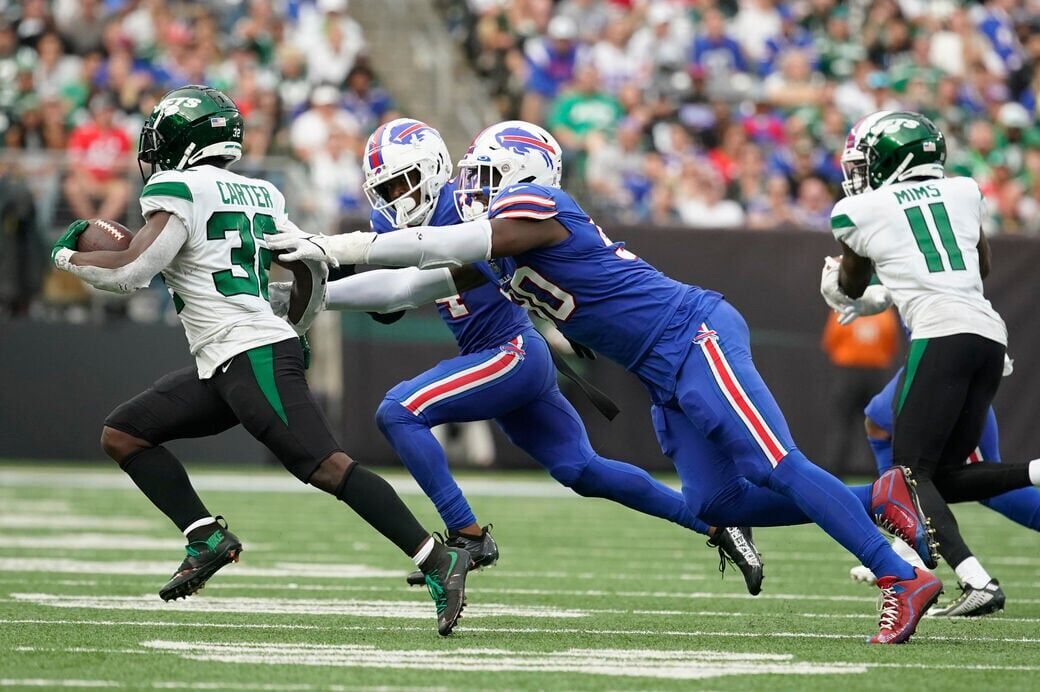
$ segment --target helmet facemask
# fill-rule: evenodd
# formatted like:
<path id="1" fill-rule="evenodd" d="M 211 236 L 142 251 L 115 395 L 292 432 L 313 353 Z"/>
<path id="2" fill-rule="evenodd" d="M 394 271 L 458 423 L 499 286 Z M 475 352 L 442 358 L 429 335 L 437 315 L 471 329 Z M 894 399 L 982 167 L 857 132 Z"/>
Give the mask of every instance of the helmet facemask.
<path id="1" fill-rule="evenodd" d="M 428 160 L 418 160 L 407 165 L 393 169 L 386 167 L 371 174 L 366 178 L 363 189 L 373 209 L 383 215 L 392 226 L 398 229 L 427 223 L 432 214 L 440 188 L 444 182 L 436 180 L 436 164 Z M 406 184 L 403 192 L 392 197 L 391 190 L 396 187 L 393 183 L 399 178 L 403 178 Z M 414 200 L 418 191 L 419 201 Z"/>
<path id="2" fill-rule="evenodd" d="M 869 165 L 868 158 L 869 152 L 859 148 L 845 150 L 841 158 L 841 165 L 843 176 L 842 188 L 847 196 L 854 196 L 862 193 L 869 189 L 868 178 L 868 171 Z"/>
<path id="3" fill-rule="evenodd" d="M 142 178 L 146 182 L 156 171 L 158 160 L 158 155 L 162 145 L 163 137 L 154 127 L 146 124 L 141 131 L 139 141 L 139 146 L 138 163 Z M 144 164 L 148 164 L 149 168 L 146 175 Z"/>
<path id="4" fill-rule="evenodd" d="M 513 184 L 524 181 L 515 180 L 522 168 L 511 157 L 494 163 L 482 162 L 464 159 L 459 164 L 458 186 L 455 192 L 456 207 L 464 221 L 470 221 L 486 217 L 494 200 L 503 189 Z"/>

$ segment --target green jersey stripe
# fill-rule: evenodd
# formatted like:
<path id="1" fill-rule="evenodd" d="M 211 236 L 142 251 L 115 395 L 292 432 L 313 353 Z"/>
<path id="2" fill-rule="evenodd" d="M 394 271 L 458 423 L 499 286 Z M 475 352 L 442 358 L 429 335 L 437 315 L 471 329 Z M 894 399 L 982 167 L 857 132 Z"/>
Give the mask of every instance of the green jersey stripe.
<path id="1" fill-rule="evenodd" d="M 273 345 L 267 345 L 251 349 L 246 352 L 251 364 L 257 382 L 264 395 L 280 419 L 288 426 L 287 417 L 277 387 L 274 370 L 274 364 Z"/>
<path id="2" fill-rule="evenodd" d="M 840 214 L 831 217 L 830 224 L 832 229 L 856 228 L 850 217 L 844 214 Z"/>
<path id="3" fill-rule="evenodd" d="M 153 196 L 166 196 L 179 198 L 189 201 L 193 201 L 193 196 L 188 186 L 181 182 L 159 182 L 146 185 L 141 194 L 142 197 Z"/>
<path id="4" fill-rule="evenodd" d="M 898 416 L 907 398 L 913 383 L 918 368 L 928 343 L 929 339 L 919 339 L 915 340 L 911 340 L 907 362 L 904 372 L 904 377 L 898 402 L 896 408 L 896 416 Z"/>

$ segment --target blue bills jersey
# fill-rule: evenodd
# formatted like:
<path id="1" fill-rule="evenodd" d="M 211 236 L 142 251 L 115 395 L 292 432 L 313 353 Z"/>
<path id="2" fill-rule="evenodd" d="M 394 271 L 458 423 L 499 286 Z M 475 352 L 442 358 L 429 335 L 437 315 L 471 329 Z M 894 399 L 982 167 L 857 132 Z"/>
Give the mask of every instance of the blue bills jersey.
<path id="1" fill-rule="evenodd" d="M 485 284 L 454 296 L 437 301 L 437 308 L 443 320 L 452 331 L 462 354 L 476 353 L 505 343 L 532 326 L 525 310 L 503 298 L 496 285 Z M 434 226 L 446 226 L 462 223 L 454 203 L 455 181 L 449 181 L 441 191 L 429 225 Z M 372 230 L 381 233 L 395 230 L 382 214 L 373 211 L 370 220 Z"/>
<path id="2" fill-rule="evenodd" d="M 567 239 L 551 247 L 539 248 L 508 258 L 498 258 L 476 266 L 514 302 L 554 322 L 566 336 L 634 370 L 669 326 L 681 305 L 684 322 L 708 313 L 720 298 L 719 294 L 681 283 L 666 276 L 625 248 L 623 243 L 613 243 L 568 194 L 558 189 L 529 184 L 519 184 L 502 191 L 489 208 L 489 218 L 554 219 L 570 232 Z"/>

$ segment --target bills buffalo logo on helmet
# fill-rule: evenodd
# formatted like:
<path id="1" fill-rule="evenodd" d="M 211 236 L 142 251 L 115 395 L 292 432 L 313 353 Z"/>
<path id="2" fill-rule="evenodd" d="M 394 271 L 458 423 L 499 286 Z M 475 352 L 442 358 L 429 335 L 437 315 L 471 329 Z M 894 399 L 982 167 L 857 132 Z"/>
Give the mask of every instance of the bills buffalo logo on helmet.
<path id="1" fill-rule="evenodd" d="M 556 154 L 554 147 L 536 136 L 535 134 L 519 128 L 507 128 L 496 134 L 496 141 L 504 148 L 512 151 L 517 154 L 536 153 L 541 155 L 549 167 L 553 166 L 551 155 Z"/>
<path id="2" fill-rule="evenodd" d="M 369 166 L 374 169 L 383 164 L 383 158 L 380 150 L 386 143 L 405 144 L 422 139 L 424 132 L 435 132 L 431 126 L 419 121 L 408 121 L 394 125 L 390 129 L 387 142 L 383 143 L 385 125 L 380 126 L 370 139 L 367 155 L 369 160 Z"/>

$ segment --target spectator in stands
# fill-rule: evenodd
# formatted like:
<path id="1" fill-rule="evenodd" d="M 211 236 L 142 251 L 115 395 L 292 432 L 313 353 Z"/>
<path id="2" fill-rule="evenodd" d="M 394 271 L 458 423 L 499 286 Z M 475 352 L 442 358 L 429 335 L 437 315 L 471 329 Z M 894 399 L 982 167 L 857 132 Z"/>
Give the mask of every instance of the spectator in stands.
<path id="1" fill-rule="evenodd" d="M 311 98 L 311 108 L 296 118 L 292 125 L 290 133 L 290 142 L 294 153 L 301 161 L 310 162 L 315 152 L 325 146 L 331 131 L 335 128 L 355 136 L 359 135 L 360 128 L 357 118 L 340 106 L 340 93 L 334 86 L 323 85 L 314 89 Z"/>
<path id="2" fill-rule="evenodd" d="M 782 5 L 776 9 L 780 19 L 779 30 L 770 34 L 766 40 L 763 53 L 758 64 L 759 73 L 764 76 L 771 74 L 779 68 L 781 56 L 789 52 L 797 52 L 805 55 L 809 61 L 813 70 L 818 70 L 820 62 L 813 37 L 810 33 L 798 24 L 792 11 L 786 5 Z"/>
<path id="3" fill-rule="evenodd" d="M 343 214 L 363 215 L 368 206 L 362 193 L 363 175 L 359 153 L 363 143 L 355 133 L 334 126 L 329 132 L 325 145 L 317 149 L 312 156 L 308 167 L 309 181 L 307 203 L 311 205 L 318 227 L 311 232 L 334 232 L 336 220 Z"/>
<path id="4" fill-rule="evenodd" d="M 603 201 L 613 214 L 624 221 L 636 221 L 645 217 L 649 214 L 648 204 L 652 183 L 646 174 L 644 167 L 645 150 L 642 144 L 642 131 L 638 122 L 632 119 L 626 119 L 619 124 L 616 139 L 596 131 L 587 137 L 588 159 L 586 169 L 586 182 L 590 191 Z"/>
<path id="5" fill-rule="evenodd" d="M 783 228 L 796 228 L 798 220 L 790 198 L 790 186 L 788 181 L 783 175 L 773 174 L 766 181 L 763 195 L 751 199 L 748 204 L 748 227 L 757 230 L 773 230 Z"/>
<path id="6" fill-rule="evenodd" d="M 577 36 L 577 24 L 568 16 L 557 16 L 549 23 L 547 35 L 543 38 L 529 39 L 524 46 L 524 58 L 527 73 L 524 96 L 520 109 L 520 117 L 525 120 L 541 123 L 545 118 L 545 105 L 557 97 L 562 86 L 570 82 L 575 76 L 575 70 L 578 54 L 578 49 L 575 40 Z"/>
<path id="7" fill-rule="evenodd" d="M 36 90 L 57 93 L 62 92 L 80 76 L 81 64 L 81 59 L 76 56 L 67 54 L 64 48 L 62 40 L 56 32 L 48 31 L 40 36 L 37 42 L 37 48 L 38 58 L 33 73 L 34 86 Z"/>
<path id="8" fill-rule="evenodd" d="M 309 81 L 313 84 L 327 83 L 332 84 L 342 84 L 353 66 L 358 56 L 364 47 L 360 29 L 352 31 L 352 24 L 344 21 L 345 15 L 339 16 L 346 6 L 345 0 L 324 0 L 318 4 L 325 7 L 327 17 L 323 30 L 315 42 L 306 48 Z"/>
<path id="9" fill-rule="evenodd" d="M 77 218 L 123 219 L 131 191 L 127 176 L 130 160 L 131 142 L 126 132 L 116 124 L 114 103 L 108 95 L 98 94 L 91 98 L 89 105 L 90 119 L 72 132 L 68 145 L 69 166 L 64 186 L 65 196 Z"/>
<path id="10" fill-rule="evenodd" d="M 610 93 L 617 94 L 623 85 L 636 78 L 638 64 L 631 60 L 626 50 L 627 42 L 631 32 L 627 18 L 620 16 L 611 20 L 607 25 L 600 40 L 594 44 L 589 52 L 587 59 L 599 74 L 603 88 Z"/>
<path id="11" fill-rule="evenodd" d="M 832 196 L 824 180 L 815 176 L 809 176 L 800 181 L 798 188 L 798 194 L 794 210 L 794 218 L 797 225 L 806 229 L 826 232 L 830 232 L 830 213 L 833 205 Z"/>
<path id="12" fill-rule="evenodd" d="M 680 219 L 685 225 L 695 228 L 718 229 L 740 228 L 744 221 L 744 211 L 738 203 L 724 198 L 725 189 L 722 182 L 713 170 L 703 168 L 697 162 L 689 161 L 684 166 L 682 175 L 677 188 L 676 210 Z"/>
<path id="13" fill-rule="evenodd" d="M 357 64 L 346 77 L 345 92 L 343 97 L 346 110 L 353 114 L 360 124 L 362 132 L 372 131 L 383 119 L 385 115 L 393 106 L 393 101 L 388 92 L 374 84 L 375 77 L 370 67 L 365 64 Z"/>
<path id="14" fill-rule="evenodd" d="M 572 89 L 558 96 L 552 104 L 547 121 L 548 126 L 563 148 L 565 156 L 572 156 L 584 154 L 586 148 L 585 139 L 591 132 L 612 130 L 624 114 L 620 104 L 615 97 L 601 89 L 599 74 L 593 66 L 585 65 L 577 69 Z"/>
<path id="15" fill-rule="evenodd" d="M 704 12 L 701 32 L 694 41 L 691 58 L 692 67 L 703 70 L 707 77 L 709 88 L 727 88 L 733 76 L 737 73 L 747 73 L 748 65 L 740 44 L 727 34 L 724 15 L 712 6 Z"/>
<path id="16" fill-rule="evenodd" d="M 104 8 L 100 0 L 56 0 L 53 12 L 54 20 L 63 38 L 69 43 L 76 54 L 81 55 L 100 48 L 105 21 Z"/>

